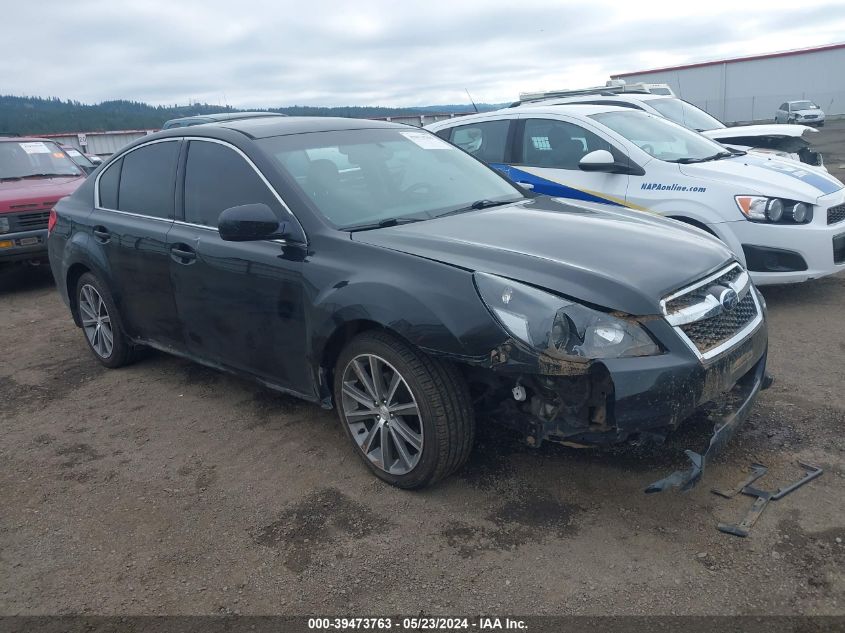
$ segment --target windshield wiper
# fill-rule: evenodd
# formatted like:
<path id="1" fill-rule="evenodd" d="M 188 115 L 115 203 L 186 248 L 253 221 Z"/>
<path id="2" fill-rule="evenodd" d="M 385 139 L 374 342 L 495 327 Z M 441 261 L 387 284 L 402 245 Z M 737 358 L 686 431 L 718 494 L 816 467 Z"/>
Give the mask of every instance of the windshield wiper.
<path id="1" fill-rule="evenodd" d="M 672 162 L 682 164 L 688 164 L 712 161 L 735 156 L 736 154 L 730 151 L 722 151 L 710 156 L 699 158 L 686 157 L 667 162 Z"/>
<path id="2" fill-rule="evenodd" d="M 435 216 L 437 218 L 458 214 L 474 210 L 479 210 L 504 205 L 511 204 L 520 200 L 494 201 L 487 199 L 482 199 L 474 202 L 469 205 L 442 213 Z"/>
<path id="3" fill-rule="evenodd" d="M 28 174 L 20 177 L 23 178 L 28 178 L 51 177 L 65 177 L 74 176 L 78 174 L 66 173 L 34 173 L 32 174 Z"/>
<path id="4" fill-rule="evenodd" d="M 394 217 L 381 220 L 377 222 L 346 227 L 343 230 L 351 232 L 364 231 L 390 227 L 405 224 L 422 221 L 428 218 L 396 218 Z"/>

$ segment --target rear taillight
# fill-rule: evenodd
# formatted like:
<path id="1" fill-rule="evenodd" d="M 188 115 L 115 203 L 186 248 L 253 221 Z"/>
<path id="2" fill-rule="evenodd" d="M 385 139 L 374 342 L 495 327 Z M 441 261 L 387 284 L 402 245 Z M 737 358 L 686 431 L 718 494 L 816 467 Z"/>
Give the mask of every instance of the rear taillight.
<path id="1" fill-rule="evenodd" d="M 48 229 L 48 234 L 52 233 L 53 230 L 57 222 L 57 214 L 55 208 L 50 210 L 47 229 Z"/>

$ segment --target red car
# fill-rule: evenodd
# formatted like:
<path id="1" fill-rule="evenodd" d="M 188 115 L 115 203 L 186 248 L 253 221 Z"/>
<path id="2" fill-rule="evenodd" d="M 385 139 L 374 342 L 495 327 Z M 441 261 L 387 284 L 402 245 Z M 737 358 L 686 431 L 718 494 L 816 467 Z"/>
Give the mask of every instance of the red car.
<path id="1" fill-rule="evenodd" d="M 0 268 L 11 262 L 36 262 L 47 261 L 47 230 L 51 210 L 60 199 L 74 192 L 87 176 L 54 141 L 35 138 L 0 138 Z"/>

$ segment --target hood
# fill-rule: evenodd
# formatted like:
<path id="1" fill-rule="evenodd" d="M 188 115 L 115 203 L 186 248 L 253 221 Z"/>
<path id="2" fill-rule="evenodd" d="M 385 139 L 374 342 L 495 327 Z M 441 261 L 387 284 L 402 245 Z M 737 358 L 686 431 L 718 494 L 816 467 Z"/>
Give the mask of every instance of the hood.
<path id="1" fill-rule="evenodd" d="M 825 170 L 784 158 L 751 153 L 733 158 L 683 165 L 679 165 L 680 171 L 687 176 L 719 182 L 729 185 L 736 195 L 743 194 L 755 194 L 814 203 L 822 196 L 837 192 L 845 186 Z"/>
<path id="2" fill-rule="evenodd" d="M 75 176 L 48 178 L 39 178 L 16 180 L 0 181 L 0 213 L 33 210 L 49 209 L 60 199 L 74 192 L 85 180 L 84 175 Z"/>
<path id="3" fill-rule="evenodd" d="M 729 127 L 701 132 L 701 134 L 709 138 L 720 141 L 754 137 L 783 138 L 801 138 L 806 134 L 817 134 L 818 130 L 809 126 L 793 124 L 761 124 L 759 125 L 752 125 Z"/>
<path id="4" fill-rule="evenodd" d="M 791 111 L 791 114 L 795 114 L 801 116 L 823 116 L 824 112 L 819 108 L 813 108 L 809 109 L 804 109 L 795 111 Z"/>
<path id="5" fill-rule="evenodd" d="M 351 234 L 353 240 L 411 254 L 474 271 L 493 273 L 550 290 L 575 300 L 634 315 L 656 314 L 660 312 L 659 302 L 662 297 L 726 264 L 734 258 L 722 243 L 697 229 L 640 212 L 625 210 L 604 211 L 566 204 L 551 198 L 539 197 L 528 201 L 426 221 Z"/>

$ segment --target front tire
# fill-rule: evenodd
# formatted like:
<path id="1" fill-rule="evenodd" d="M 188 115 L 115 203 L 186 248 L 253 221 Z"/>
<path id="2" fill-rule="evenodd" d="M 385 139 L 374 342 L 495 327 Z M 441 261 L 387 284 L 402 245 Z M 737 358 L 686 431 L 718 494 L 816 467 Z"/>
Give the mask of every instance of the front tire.
<path id="1" fill-rule="evenodd" d="M 341 424 L 359 456 L 373 473 L 384 481 L 401 488 L 412 489 L 428 486 L 450 475 L 465 463 L 473 444 L 475 424 L 465 379 L 453 366 L 431 358 L 390 333 L 370 330 L 354 338 L 341 353 L 334 371 L 334 398 Z"/>
<path id="2" fill-rule="evenodd" d="M 100 363 L 109 368 L 117 368 L 130 363 L 134 358 L 134 349 L 124 333 L 120 318 L 112 297 L 106 285 L 97 277 L 91 273 L 85 273 L 79 278 L 76 288 L 76 307 L 88 347 Z"/>

